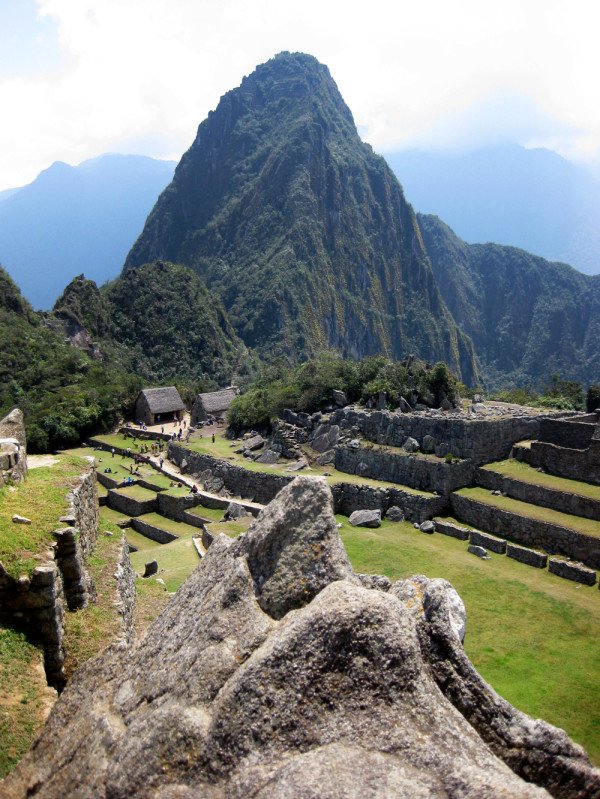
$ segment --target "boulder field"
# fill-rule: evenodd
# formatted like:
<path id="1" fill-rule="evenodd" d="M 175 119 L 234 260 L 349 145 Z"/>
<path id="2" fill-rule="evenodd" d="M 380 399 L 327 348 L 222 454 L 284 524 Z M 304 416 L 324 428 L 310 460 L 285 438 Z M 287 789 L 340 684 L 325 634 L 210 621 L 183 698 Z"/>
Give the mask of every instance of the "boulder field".
<path id="1" fill-rule="evenodd" d="M 447 581 L 417 577 L 396 582 L 354 573 L 338 535 L 330 490 L 323 480 L 298 476 L 265 508 L 245 534 L 234 540 L 221 536 L 212 543 L 203 561 L 139 641 L 113 646 L 79 670 L 68 684 L 32 749 L 0 786 L 2 797 L 137 799 L 176 799 L 242 797 L 294 798 L 387 797 L 466 799 L 530 799 L 552 795 L 564 799 L 600 796 L 600 773 L 593 769 L 583 749 L 571 741 L 563 731 L 523 715 L 498 696 L 478 675 L 462 649 L 466 617 L 461 599 Z"/>

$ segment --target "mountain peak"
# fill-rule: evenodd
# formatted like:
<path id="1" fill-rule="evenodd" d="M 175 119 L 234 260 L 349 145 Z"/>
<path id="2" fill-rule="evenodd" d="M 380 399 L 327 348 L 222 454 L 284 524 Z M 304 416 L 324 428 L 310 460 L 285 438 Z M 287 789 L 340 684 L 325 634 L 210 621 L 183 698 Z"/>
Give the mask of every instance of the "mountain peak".
<path id="1" fill-rule="evenodd" d="M 222 299 L 234 328 L 247 346 L 259 348 L 262 354 L 284 354 L 296 360 L 329 346 L 354 358 L 379 353 L 400 358 L 411 351 L 429 361 L 446 360 L 469 381 L 474 375 L 473 356 L 469 341 L 459 334 L 438 291 L 420 237 L 416 219 L 387 163 L 360 140 L 351 114 L 326 66 L 303 53 L 281 53 L 260 66 L 237 87 L 223 96 L 216 109 L 199 126 L 196 139 L 181 161 L 170 186 L 163 192 L 126 261 L 124 271 L 159 258 L 193 268 Z"/>

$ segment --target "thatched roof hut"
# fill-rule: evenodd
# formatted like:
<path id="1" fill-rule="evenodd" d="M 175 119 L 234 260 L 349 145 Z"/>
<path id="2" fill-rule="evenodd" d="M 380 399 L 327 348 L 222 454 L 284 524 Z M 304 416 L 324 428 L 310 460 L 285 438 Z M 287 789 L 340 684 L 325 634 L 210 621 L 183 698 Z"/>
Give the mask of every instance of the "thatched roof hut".
<path id="1" fill-rule="evenodd" d="M 135 407 L 135 417 L 138 422 L 144 422 L 148 424 L 155 424 L 175 418 L 179 419 L 186 408 L 177 390 L 173 385 L 168 387 L 150 388 L 142 390 L 138 396 Z"/>
<path id="2" fill-rule="evenodd" d="M 198 394 L 193 404 L 191 414 L 191 424 L 194 425 L 200 422 L 207 421 L 209 417 L 220 417 L 224 415 L 232 401 L 237 394 L 235 387 L 231 386 L 217 391 Z"/>

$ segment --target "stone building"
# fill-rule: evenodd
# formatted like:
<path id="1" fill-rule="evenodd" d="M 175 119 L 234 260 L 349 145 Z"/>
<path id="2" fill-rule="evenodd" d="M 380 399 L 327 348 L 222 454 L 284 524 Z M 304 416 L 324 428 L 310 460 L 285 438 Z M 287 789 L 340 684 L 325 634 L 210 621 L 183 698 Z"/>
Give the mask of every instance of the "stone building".
<path id="1" fill-rule="evenodd" d="M 198 394 L 193 404 L 191 414 L 191 424 L 195 425 L 200 422 L 205 422 L 211 417 L 221 417 L 225 414 L 231 403 L 236 396 L 236 388 L 232 386 L 218 391 Z"/>
<path id="2" fill-rule="evenodd" d="M 139 394 L 135 406 L 135 418 L 137 422 L 144 423 L 151 425 L 182 418 L 185 406 L 177 390 L 173 385 L 168 387 L 150 388 L 142 390 Z"/>

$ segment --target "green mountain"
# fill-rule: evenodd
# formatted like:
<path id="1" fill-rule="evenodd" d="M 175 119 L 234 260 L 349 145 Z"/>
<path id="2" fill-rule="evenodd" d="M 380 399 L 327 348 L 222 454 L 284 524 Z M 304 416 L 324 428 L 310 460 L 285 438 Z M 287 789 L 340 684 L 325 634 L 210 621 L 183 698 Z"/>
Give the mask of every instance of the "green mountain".
<path id="1" fill-rule="evenodd" d="M 285 354 L 296 360 L 329 346 L 355 359 L 378 352 L 398 358 L 412 352 L 430 361 L 444 360 L 468 382 L 475 378 L 472 343 L 458 330 L 438 290 L 413 211 L 404 198 L 400 185 L 385 161 L 360 140 L 350 110 L 346 106 L 327 68 L 309 55 L 282 53 L 258 68 L 222 98 L 218 106 L 199 127 L 196 139 L 177 167 L 172 183 L 163 191 L 125 263 L 125 274 L 148 262 L 161 258 L 191 267 L 221 298 L 239 338 L 262 355 Z"/>
<path id="2" fill-rule="evenodd" d="M 483 379 L 493 388 L 509 384 L 541 386 L 556 372 L 565 378 L 581 381 L 587 384 L 600 382 L 600 276 L 584 275 L 567 265 L 548 261 L 517 248 L 494 244 L 467 244 L 436 216 L 418 215 L 418 221 L 437 282 L 446 303 L 462 330 L 471 337 L 477 353 Z"/>
<path id="3" fill-rule="evenodd" d="M 77 443 L 82 437 L 114 425 L 124 411 L 133 401 L 141 386 L 141 380 L 113 366 L 109 367 L 67 343 L 64 334 L 51 329 L 42 315 L 34 313 L 6 272 L 0 267 L 0 418 L 16 406 L 20 407 L 25 415 L 29 451 L 44 451 Z"/>

